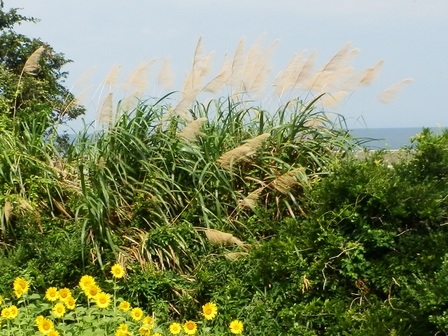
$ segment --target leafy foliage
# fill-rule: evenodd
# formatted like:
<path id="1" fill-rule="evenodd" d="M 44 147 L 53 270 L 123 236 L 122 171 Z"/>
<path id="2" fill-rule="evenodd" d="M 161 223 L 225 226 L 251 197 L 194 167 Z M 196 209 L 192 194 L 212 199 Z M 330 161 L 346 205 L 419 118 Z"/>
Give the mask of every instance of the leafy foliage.
<path id="1" fill-rule="evenodd" d="M 0 4 L 0 129 L 4 129 L 6 124 L 15 118 L 28 123 L 41 123 L 44 129 L 50 126 L 55 122 L 64 122 L 83 114 L 86 110 L 76 103 L 73 94 L 63 86 L 63 82 L 67 75 L 61 68 L 70 61 L 65 59 L 63 54 L 55 52 L 52 47 L 38 39 L 33 39 L 17 33 L 13 30 L 14 26 L 28 22 L 36 22 L 37 20 L 19 14 L 16 8 L 5 11 L 3 0 Z M 37 64 L 33 71 L 26 70 L 25 66 L 32 55 L 40 47 L 44 47 L 43 53 L 35 60 Z"/>

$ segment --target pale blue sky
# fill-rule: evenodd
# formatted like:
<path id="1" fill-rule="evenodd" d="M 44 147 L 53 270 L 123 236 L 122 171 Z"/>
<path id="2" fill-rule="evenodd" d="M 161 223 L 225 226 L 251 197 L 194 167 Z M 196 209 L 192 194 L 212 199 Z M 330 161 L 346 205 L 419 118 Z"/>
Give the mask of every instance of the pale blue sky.
<path id="1" fill-rule="evenodd" d="M 95 95 L 95 89 L 113 65 L 121 63 L 123 73 L 129 73 L 143 60 L 170 58 L 178 81 L 182 81 L 190 66 L 197 39 L 202 35 L 204 52 L 216 51 L 215 66 L 217 72 L 225 53 L 233 54 L 239 39 L 245 37 L 249 46 L 264 32 L 266 45 L 278 39 L 279 43 L 272 56 L 272 75 L 283 69 L 293 55 L 305 50 L 318 52 L 318 65 L 324 65 L 347 41 L 360 50 L 353 65 L 360 70 L 383 59 L 385 63 L 375 83 L 367 88 L 356 92 L 336 110 L 345 116 L 350 127 L 399 127 L 448 126 L 448 111 L 445 100 L 448 90 L 448 0 L 304 0 L 257 0 L 191 0 L 187 1 L 111 0 L 5 0 L 5 7 L 23 7 L 22 13 L 42 19 L 38 24 L 21 26 L 19 30 L 28 35 L 39 37 L 74 61 L 66 69 L 71 73 L 67 85 L 71 87 L 84 72 L 95 67 L 90 83 L 92 87 L 90 110 L 85 118 L 88 122 L 93 120 L 98 99 Z M 376 97 L 383 89 L 404 78 L 413 78 L 413 83 L 405 87 L 391 104 L 385 105 L 377 101 Z"/>

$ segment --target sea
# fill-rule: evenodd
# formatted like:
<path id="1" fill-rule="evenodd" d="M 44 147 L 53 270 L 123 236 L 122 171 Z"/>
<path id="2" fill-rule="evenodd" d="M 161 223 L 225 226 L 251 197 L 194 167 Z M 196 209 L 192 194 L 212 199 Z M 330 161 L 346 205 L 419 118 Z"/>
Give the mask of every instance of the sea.
<path id="1" fill-rule="evenodd" d="M 373 150 L 378 150 L 382 149 L 391 150 L 396 150 L 411 145 L 411 138 L 423 131 L 423 127 L 412 127 L 410 128 L 359 128 L 350 130 L 350 134 L 356 138 L 364 140 L 363 146 L 368 149 Z M 443 128 L 433 128 L 429 127 L 430 130 L 436 134 L 442 134 Z"/>
<path id="2" fill-rule="evenodd" d="M 388 150 L 396 150 L 411 145 L 411 138 L 423 131 L 423 127 L 412 127 L 410 128 L 358 128 L 349 130 L 350 134 L 356 138 L 362 140 L 364 147 L 369 150 L 379 150 L 383 149 Z M 443 128 L 435 128 L 429 127 L 430 130 L 436 134 L 442 134 Z M 72 134 L 68 134 L 69 141 L 73 141 L 77 135 Z"/>

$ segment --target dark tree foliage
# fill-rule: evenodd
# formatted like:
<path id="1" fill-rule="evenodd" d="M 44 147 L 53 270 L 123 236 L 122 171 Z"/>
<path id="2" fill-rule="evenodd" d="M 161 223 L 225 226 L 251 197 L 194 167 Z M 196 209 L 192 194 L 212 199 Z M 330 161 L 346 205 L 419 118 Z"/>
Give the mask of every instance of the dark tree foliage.
<path id="1" fill-rule="evenodd" d="M 62 70 L 63 66 L 71 61 L 66 59 L 62 53 L 55 52 L 52 47 L 39 39 L 27 37 L 14 31 L 15 26 L 28 22 L 38 22 L 35 18 L 20 15 L 17 8 L 4 10 L 4 2 L 0 0 L 0 129 L 7 126 L 13 119 L 17 121 L 39 123 L 41 127 L 45 128 L 56 122 L 62 123 L 79 116 L 85 113 L 85 108 L 76 103 L 73 95 L 63 84 L 68 73 Z M 45 48 L 39 59 L 39 68 L 31 74 L 23 71 L 25 63 L 36 50 L 41 46 Z"/>

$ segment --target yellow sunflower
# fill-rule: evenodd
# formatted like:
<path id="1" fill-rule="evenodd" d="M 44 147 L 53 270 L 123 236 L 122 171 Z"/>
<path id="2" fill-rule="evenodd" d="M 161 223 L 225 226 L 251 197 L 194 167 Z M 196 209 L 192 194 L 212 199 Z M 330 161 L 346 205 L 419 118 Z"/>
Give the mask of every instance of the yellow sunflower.
<path id="1" fill-rule="evenodd" d="M 98 293 L 95 299 L 95 302 L 99 308 L 107 308 L 109 305 L 111 301 L 111 298 L 109 294 L 103 292 L 99 292 L 101 293 Z"/>
<path id="2" fill-rule="evenodd" d="M 118 306 L 118 310 L 119 309 L 123 311 L 129 311 L 130 307 L 131 307 L 129 302 L 125 301 L 121 301 Z"/>
<path id="3" fill-rule="evenodd" d="M 85 275 L 81 277 L 79 284 L 82 290 L 84 291 L 91 286 L 96 284 L 95 281 L 95 280 L 92 276 L 86 275 Z"/>
<path id="4" fill-rule="evenodd" d="M 140 335 L 145 336 L 150 336 L 151 334 L 151 327 L 150 329 L 149 325 L 144 325 L 140 327 L 139 330 L 138 329 Z"/>
<path id="5" fill-rule="evenodd" d="M 10 307 L 6 307 L 1 310 L 1 317 L 5 318 L 6 319 L 11 319 L 11 312 L 9 308 Z"/>
<path id="6" fill-rule="evenodd" d="M 203 314 L 206 320 L 210 320 L 214 319 L 217 315 L 218 310 L 216 304 L 212 302 L 209 302 L 202 306 L 202 308 Z"/>
<path id="7" fill-rule="evenodd" d="M 1 312 L 1 316 L 6 319 L 15 319 L 18 315 L 19 312 L 17 307 L 15 305 L 11 305 L 11 306 L 3 308 Z"/>
<path id="8" fill-rule="evenodd" d="M 40 315 L 38 316 L 37 316 L 35 320 L 35 324 L 38 326 L 43 322 L 44 318 L 44 316 Z"/>
<path id="9" fill-rule="evenodd" d="M 124 274 L 124 268 L 119 264 L 114 264 L 111 269 L 111 273 L 113 277 L 118 279 L 123 278 Z"/>
<path id="10" fill-rule="evenodd" d="M 143 317 L 144 314 L 142 309 L 137 307 L 131 310 L 131 318 L 135 321 L 140 321 Z"/>
<path id="11" fill-rule="evenodd" d="M 60 333 L 56 330 L 52 330 L 46 335 L 49 336 L 60 336 Z"/>
<path id="12" fill-rule="evenodd" d="M 29 289 L 29 283 L 24 278 L 18 277 L 14 280 L 13 285 L 13 287 L 16 297 L 19 298 L 23 295 L 27 293 Z"/>
<path id="13" fill-rule="evenodd" d="M 66 311 L 65 307 L 63 303 L 59 303 L 55 304 L 52 310 L 53 315 L 57 318 L 59 318 L 63 317 Z"/>
<path id="14" fill-rule="evenodd" d="M 184 332 L 188 335 L 195 335 L 195 334 L 197 330 L 197 324 L 193 321 L 190 320 L 185 322 L 183 328 Z"/>
<path id="15" fill-rule="evenodd" d="M 64 302 L 70 297 L 72 296 L 70 289 L 66 288 L 61 288 L 58 293 L 59 297 L 60 300 Z"/>
<path id="16" fill-rule="evenodd" d="M 39 332 L 40 332 L 45 335 L 47 335 L 50 331 L 54 329 L 54 325 L 52 321 L 47 318 L 43 318 L 38 326 Z"/>
<path id="17" fill-rule="evenodd" d="M 46 291 L 45 298 L 49 301 L 56 301 L 59 297 L 59 292 L 57 288 L 55 287 L 49 287 Z"/>
<path id="18" fill-rule="evenodd" d="M 153 317 L 149 316 L 146 316 L 142 321 L 142 325 L 146 325 L 150 328 L 153 328 L 154 326 L 154 321 Z"/>
<path id="19" fill-rule="evenodd" d="M 242 334 L 243 330 L 243 323 L 241 321 L 237 320 L 233 320 L 230 324 L 229 326 L 230 330 L 231 333 L 236 334 Z"/>
<path id="20" fill-rule="evenodd" d="M 128 332 L 129 328 L 129 326 L 125 323 L 121 323 L 117 328 L 116 332 L 119 332 L 124 333 Z"/>
<path id="21" fill-rule="evenodd" d="M 171 323 L 169 327 L 169 330 L 171 334 L 175 335 L 180 333 L 181 331 L 181 325 L 178 323 Z"/>
<path id="22" fill-rule="evenodd" d="M 85 290 L 85 295 L 90 299 L 91 299 L 95 300 L 97 295 L 101 292 L 101 290 L 97 285 L 93 284 L 94 285 L 91 285 L 87 288 Z"/>
<path id="23" fill-rule="evenodd" d="M 68 298 L 64 300 L 64 303 L 68 309 L 72 310 L 75 309 L 76 305 L 76 300 L 71 296 L 69 297 Z"/>

